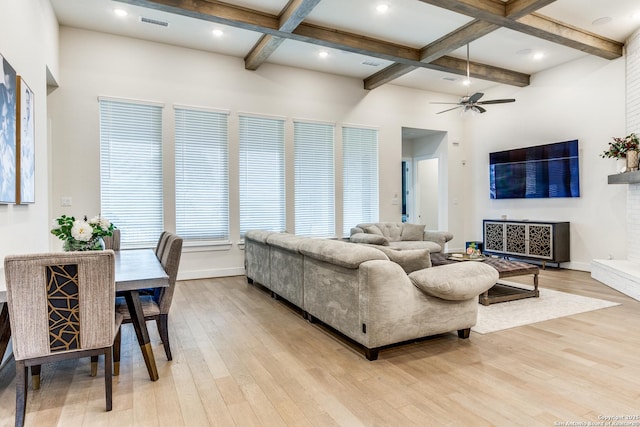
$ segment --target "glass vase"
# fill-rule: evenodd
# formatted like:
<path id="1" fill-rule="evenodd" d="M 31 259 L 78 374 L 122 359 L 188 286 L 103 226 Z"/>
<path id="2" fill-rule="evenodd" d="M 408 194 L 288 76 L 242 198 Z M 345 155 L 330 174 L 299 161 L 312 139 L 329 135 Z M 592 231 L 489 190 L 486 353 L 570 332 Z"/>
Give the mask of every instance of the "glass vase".
<path id="1" fill-rule="evenodd" d="M 104 242 L 102 237 L 97 237 L 93 239 L 88 241 L 80 241 L 73 239 L 65 240 L 63 244 L 63 250 L 67 252 L 74 251 L 83 251 L 100 250 L 104 250 L 105 246 Z"/>

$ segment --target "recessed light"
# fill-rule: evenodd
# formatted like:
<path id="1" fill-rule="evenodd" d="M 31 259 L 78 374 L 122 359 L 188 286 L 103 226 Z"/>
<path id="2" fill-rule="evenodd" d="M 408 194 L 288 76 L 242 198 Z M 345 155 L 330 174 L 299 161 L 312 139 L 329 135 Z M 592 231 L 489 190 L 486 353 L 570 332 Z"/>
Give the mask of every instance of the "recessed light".
<path id="1" fill-rule="evenodd" d="M 389 9 L 389 5 L 387 4 L 380 4 L 376 6 L 376 8 L 377 12 L 382 14 L 387 12 Z"/>
<path id="2" fill-rule="evenodd" d="M 120 17 L 124 17 L 128 15 L 128 12 L 126 10 L 117 8 L 119 9 L 114 9 L 114 13 L 118 16 Z"/>
<path id="3" fill-rule="evenodd" d="M 213 31 L 212 29 L 212 33 L 215 37 L 219 37 L 223 36 L 224 32 L 222 30 L 218 29 L 214 29 Z"/>
<path id="4" fill-rule="evenodd" d="M 318 54 L 319 57 L 322 58 L 327 58 L 329 55 L 330 54 L 326 51 L 320 51 Z"/>
<path id="5" fill-rule="evenodd" d="M 543 59 L 545 55 L 544 54 L 543 52 L 537 52 L 533 55 L 533 59 L 535 60 L 539 60 Z"/>
<path id="6" fill-rule="evenodd" d="M 603 17 L 601 17 L 597 19 L 592 22 L 592 25 L 603 25 L 608 23 L 612 21 L 612 18 L 607 16 Z"/>
<path id="7" fill-rule="evenodd" d="M 462 84 L 465 86 L 469 86 L 471 85 L 471 81 L 468 79 L 464 79 L 466 80 L 463 80 Z"/>

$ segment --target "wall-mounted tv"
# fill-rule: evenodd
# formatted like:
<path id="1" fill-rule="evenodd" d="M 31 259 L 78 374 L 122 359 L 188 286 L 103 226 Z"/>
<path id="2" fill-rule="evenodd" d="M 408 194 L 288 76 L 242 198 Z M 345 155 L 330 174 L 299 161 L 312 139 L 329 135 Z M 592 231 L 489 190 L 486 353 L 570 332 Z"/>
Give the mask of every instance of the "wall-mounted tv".
<path id="1" fill-rule="evenodd" d="M 578 140 L 562 142 L 490 153 L 490 199 L 535 198 L 580 197 L 579 173 Z"/>

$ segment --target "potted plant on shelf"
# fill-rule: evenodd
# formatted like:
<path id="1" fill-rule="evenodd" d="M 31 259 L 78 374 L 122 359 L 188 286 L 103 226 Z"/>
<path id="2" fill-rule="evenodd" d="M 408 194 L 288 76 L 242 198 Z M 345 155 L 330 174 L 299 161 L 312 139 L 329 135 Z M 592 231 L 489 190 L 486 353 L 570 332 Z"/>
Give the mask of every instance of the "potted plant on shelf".
<path id="1" fill-rule="evenodd" d="M 601 157 L 606 158 L 625 159 L 625 165 L 620 172 L 631 171 L 638 170 L 638 158 L 640 146 L 640 141 L 638 137 L 635 133 L 632 133 L 623 138 L 613 137 L 613 142 L 609 142 L 609 148 L 602 153 Z"/>

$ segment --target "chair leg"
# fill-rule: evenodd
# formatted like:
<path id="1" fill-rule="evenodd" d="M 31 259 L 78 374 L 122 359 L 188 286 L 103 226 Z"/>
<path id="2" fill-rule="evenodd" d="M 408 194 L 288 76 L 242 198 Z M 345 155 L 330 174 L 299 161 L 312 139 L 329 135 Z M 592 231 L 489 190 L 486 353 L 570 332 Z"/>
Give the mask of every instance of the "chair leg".
<path id="1" fill-rule="evenodd" d="M 112 369 L 113 361 L 112 356 L 113 346 L 106 349 L 105 354 L 105 365 L 104 369 L 105 383 L 105 391 L 106 407 L 106 411 L 112 411 Z"/>
<path id="2" fill-rule="evenodd" d="M 32 365 L 31 368 L 32 383 L 32 387 L 35 391 L 40 389 L 40 383 L 41 365 Z"/>
<path id="3" fill-rule="evenodd" d="M 121 328 L 118 328 L 114 342 L 113 347 L 113 352 L 114 370 L 113 374 L 116 376 L 119 376 L 120 367 L 121 345 Z"/>
<path id="4" fill-rule="evenodd" d="M 26 412 L 27 388 L 28 369 L 25 365 L 24 360 L 16 361 L 16 404 L 15 427 L 22 427 L 24 424 Z"/>
<path id="5" fill-rule="evenodd" d="M 90 375 L 93 377 L 97 376 L 98 364 L 98 356 L 91 356 L 91 371 Z"/>
<path id="6" fill-rule="evenodd" d="M 172 361 L 172 356 L 169 342 L 168 329 L 168 314 L 160 314 L 156 321 L 158 329 L 164 348 L 167 360 Z"/>

